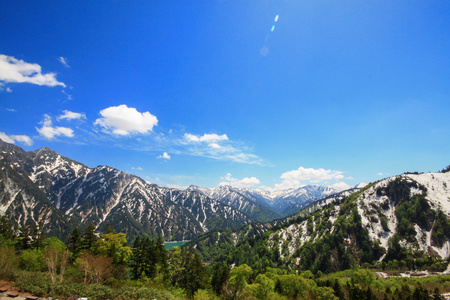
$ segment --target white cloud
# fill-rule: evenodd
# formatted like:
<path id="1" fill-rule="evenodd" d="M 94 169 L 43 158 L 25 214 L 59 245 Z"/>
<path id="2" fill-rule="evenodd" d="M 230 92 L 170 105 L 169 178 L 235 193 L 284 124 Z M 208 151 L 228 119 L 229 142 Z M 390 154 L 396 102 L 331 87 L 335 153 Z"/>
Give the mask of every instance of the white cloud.
<path id="1" fill-rule="evenodd" d="M 349 189 L 351 186 L 344 182 L 339 182 L 332 185 L 332 187 L 336 189 L 341 191 Z"/>
<path id="2" fill-rule="evenodd" d="M 0 132 L 0 139 L 4 141 L 5 142 L 14 144 L 16 141 L 24 144 L 28 146 L 30 146 L 33 144 L 33 140 L 29 137 L 25 135 L 13 135 L 9 136 L 4 133 L 5 132 Z"/>
<path id="3" fill-rule="evenodd" d="M 75 137 L 72 129 L 67 127 L 63 127 L 53 126 L 53 124 L 50 116 L 46 114 L 44 117 L 44 120 L 39 124 L 43 124 L 41 128 L 36 128 L 40 135 L 50 140 L 57 136 Z"/>
<path id="4" fill-rule="evenodd" d="M 219 144 L 215 143 L 211 143 L 207 145 L 212 148 L 218 149 L 222 148 Z"/>
<path id="5" fill-rule="evenodd" d="M 231 174 L 227 173 L 226 177 L 222 177 L 223 181 L 224 179 L 225 181 L 219 183 L 219 186 L 229 185 L 234 187 L 243 188 L 249 188 L 256 185 L 260 184 L 260 180 L 255 177 L 246 177 L 242 179 L 233 178 Z"/>
<path id="6" fill-rule="evenodd" d="M 104 128 L 105 132 L 120 135 L 127 135 L 133 133 L 140 133 L 144 134 L 153 130 L 153 127 L 157 125 L 158 121 L 157 118 L 148 111 L 143 113 L 137 111 L 136 108 L 132 108 L 125 105 L 115 106 L 109 107 L 100 111 L 101 118 L 97 119 L 94 124 Z"/>
<path id="7" fill-rule="evenodd" d="M 186 147 L 185 150 L 192 155 L 206 157 L 221 160 L 228 160 L 240 163 L 259 164 L 264 164 L 263 160 L 253 154 L 248 153 L 248 148 L 239 143 L 230 140 L 226 134 L 219 135 L 217 134 L 210 134 L 196 135 L 188 133 L 185 133 L 183 139 L 179 142 Z"/>
<path id="8" fill-rule="evenodd" d="M 12 112 L 16 112 L 16 110 L 11 108 L 6 108 L 6 111 Z"/>
<path id="9" fill-rule="evenodd" d="M 283 173 L 280 178 L 284 181 L 280 184 L 276 184 L 275 187 L 277 189 L 282 189 L 293 188 L 301 186 L 305 183 L 303 182 L 317 183 L 328 180 L 340 180 L 344 178 L 341 171 L 326 170 L 321 168 L 320 169 L 306 168 L 300 167 L 296 170 L 294 170 Z"/>
<path id="10" fill-rule="evenodd" d="M 12 93 L 13 90 L 11 88 L 7 87 L 6 90 L 8 93 Z"/>
<path id="11" fill-rule="evenodd" d="M 28 136 L 24 135 L 13 135 L 11 136 L 15 141 L 20 142 L 28 146 L 31 146 L 33 144 L 33 140 Z"/>
<path id="12" fill-rule="evenodd" d="M 3 132 L 0 132 L 0 139 L 7 143 L 15 144 L 13 143 L 15 143 L 14 139 L 7 135 Z"/>
<path id="13" fill-rule="evenodd" d="M 24 62 L 23 60 L 19 60 L 13 57 L 0 54 L 0 82 L 9 83 L 29 83 L 38 85 L 43 86 L 51 86 L 49 87 L 58 86 L 66 86 L 63 82 L 59 82 L 56 78 L 56 73 L 50 73 L 42 74 L 41 65 Z"/>
<path id="14" fill-rule="evenodd" d="M 159 159 L 163 159 L 170 160 L 171 158 L 171 156 L 166 152 L 162 153 L 164 154 L 158 156 L 157 158 Z"/>
<path id="15" fill-rule="evenodd" d="M 62 92 L 65 96 L 66 95 L 68 100 L 73 100 L 73 96 L 68 93 L 63 89 Z"/>
<path id="16" fill-rule="evenodd" d="M 385 175 L 384 174 L 380 172 L 378 173 L 376 174 L 380 176 L 381 176 Z"/>
<path id="17" fill-rule="evenodd" d="M 67 60 L 63 57 L 59 57 L 58 60 L 60 62 L 66 67 L 70 67 L 67 62 Z"/>
<path id="18" fill-rule="evenodd" d="M 136 167 L 132 167 L 132 171 L 133 170 L 143 171 L 143 168 L 139 167 L 134 168 Z"/>
<path id="19" fill-rule="evenodd" d="M 62 115 L 58 116 L 57 119 L 58 121 L 63 120 L 71 121 L 72 120 L 77 120 L 86 119 L 86 115 L 83 113 L 78 113 L 66 110 L 64 110 Z"/>
<path id="20" fill-rule="evenodd" d="M 226 134 L 221 135 L 213 134 L 204 134 L 203 136 L 199 136 L 187 133 L 186 132 L 184 136 L 187 142 L 202 142 L 213 143 L 215 142 L 228 140 L 228 138 Z"/>

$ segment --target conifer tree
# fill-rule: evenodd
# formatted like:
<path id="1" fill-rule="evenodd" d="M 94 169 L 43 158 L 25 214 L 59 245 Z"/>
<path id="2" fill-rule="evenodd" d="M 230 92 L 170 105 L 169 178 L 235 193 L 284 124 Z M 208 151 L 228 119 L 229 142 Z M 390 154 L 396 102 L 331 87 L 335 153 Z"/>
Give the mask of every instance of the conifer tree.
<path id="1" fill-rule="evenodd" d="M 0 234 L 6 239 L 13 239 L 15 235 L 14 232 L 13 227 L 8 218 L 4 215 L 1 217 L 0 218 Z"/>
<path id="2" fill-rule="evenodd" d="M 133 280 L 137 280 L 141 278 L 142 272 L 142 266 L 143 262 L 142 257 L 142 249 L 140 236 L 137 236 L 134 241 L 133 246 L 133 250 L 132 248 L 133 254 L 131 260 L 130 266 L 131 270 L 131 276 Z"/>
<path id="3" fill-rule="evenodd" d="M 19 231 L 19 235 L 18 236 L 19 242 L 17 245 L 19 249 L 20 250 L 24 250 L 29 249 L 31 245 L 30 228 L 29 224 L 27 223 L 21 227 Z"/>
<path id="4" fill-rule="evenodd" d="M 45 236 L 43 230 L 44 225 L 43 221 L 39 221 L 37 225 L 35 224 L 33 224 L 32 230 L 31 235 L 32 233 L 32 239 L 31 246 L 36 249 L 38 249 L 42 248 L 44 244 Z"/>
<path id="5" fill-rule="evenodd" d="M 84 231 L 82 237 L 82 245 L 81 250 L 84 251 L 90 251 L 94 252 L 95 248 L 95 245 L 98 238 L 96 228 L 93 224 L 90 224 Z"/>
<path id="6" fill-rule="evenodd" d="M 69 250 L 70 251 L 71 251 L 75 258 L 76 257 L 77 257 L 80 252 L 82 247 L 81 242 L 81 238 L 78 227 L 76 227 L 69 236 L 67 242 L 67 246 Z"/>

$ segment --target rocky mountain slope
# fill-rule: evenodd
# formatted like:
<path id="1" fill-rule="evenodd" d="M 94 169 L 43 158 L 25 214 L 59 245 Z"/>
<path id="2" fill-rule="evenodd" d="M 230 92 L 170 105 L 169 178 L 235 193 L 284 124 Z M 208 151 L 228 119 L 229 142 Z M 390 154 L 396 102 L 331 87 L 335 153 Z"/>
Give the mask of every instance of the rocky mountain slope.
<path id="1" fill-rule="evenodd" d="M 263 235 L 270 230 L 277 230 L 283 227 L 284 224 L 290 224 L 295 222 L 300 218 L 307 216 L 319 210 L 333 202 L 342 201 L 352 194 L 360 190 L 366 185 L 362 184 L 346 190 L 339 192 L 313 202 L 307 205 L 295 214 L 287 217 L 273 220 L 266 222 L 253 223 L 234 230 L 226 229 L 221 229 L 209 232 L 198 237 L 193 240 L 188 244 L 201 252 L 205 260 L 213 260 L 232 251 L 234 247 L 248 240 L 259 239 Z"/>
<path id="2" fill-rule="evenodd" d="M 201 193 L 163 188 L 145 181 L 137 177 L 106 166 L 91 168 L 63 156 L 47 148 L 27 152 L 16 146 L 0 141 L 0 215 L 6 215 L 20 226 L 27 222 L 31 223 L 44 222 L 46 232 L 64 238 L 74 226 L 84 227 L 92 223 L 101 228 L 110 223 L 119 231 L 128 233 L 129 237 L 139 234 L 162 235 L 168 240 L 186 240 L 217 228 L 233 228 L 241 226 L 252 221 L 247 215 Z"/>
<path id="3" fill-rule="evenodd" d="M 450 255 L 450 173 L 448 169 L 438 173 L 414 174 L 404 174 L 369 184 L 353 193 L 346 192 L 329 197 L 311 205 L 297 214 L 251 238 L 245 239 L 234 238 L 237 244 L 233 249 L 228 249 L 228 256 L 217 256 L 221 259 L 228 259 L 229 263 L 246 264 L 256 267 L 263 267 L 281 265 L 307 270 L 329 272 L 350 268 L 355 265 L 398 263 L 414 268 L 417 264 L 426 262 L 433 263 L 433 259 L 447 259 Z M 198 248 L 210 249 L 199 242 Z M 215 242 L 211 237 L 210 244 Z"/>
<path id="4" fill-rule="evenodd" d="M 265 222 L 280 218 L 282 218 L 281 214 L 275 211 L 263 197 L 259 197 L 250 190 L 237 188 L 229 186 L 221 186 L 215 189 L 201 188 L 195 186 L 191 186 L 186 190 L 191 191 L 197 191 L 213 199 L 215 199 L 238 210 L 243 212 L 259 222 Z"/>
<path id="5" fill-rule="evenodd" d="M 210 197 L 218 200 L 239 210 L 244 212 L 259 222 L 265 222 L 291 215 L 313 202 L 328 196 L 340 192 L 338 190 L 328 186 L 307 185 L 302 187 L 274 191 L 272 192 L 247 189 L 228 186 L 222 186 L 213 189 L 201 188 L 195 186 L 191 186 L 187 189 L 201 192 Z"/>

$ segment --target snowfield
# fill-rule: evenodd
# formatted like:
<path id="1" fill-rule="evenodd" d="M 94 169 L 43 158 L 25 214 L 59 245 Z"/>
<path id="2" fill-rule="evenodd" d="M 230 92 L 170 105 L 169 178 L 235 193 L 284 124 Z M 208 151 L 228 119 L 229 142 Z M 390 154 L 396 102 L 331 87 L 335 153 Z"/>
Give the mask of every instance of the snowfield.
<path id="1" fill-rule="evenodd" d="M 395 208 L 392 202 L 390 202 L 387 196 L 379 196 L 375 193 L 379 187 L 387 187 L 389 183 L 399 178 L 401 178 L 419 183 L 427 188 L 427 194 L 426 198 L 429 202 L 432 209 L 436 211 L 441 210 L 448 216 L 450 216 L 450 172 L 446 173 L 405 174 L 383 180 L 375 184 L 363 193 L 358 200 L 358 213 L 361 214 L 363 226 L 368 229 L 371 240 L 379 240 L 382 247 L 388 250 L 388 240 L 395 234 L 398 221 L 395 214 Z M 442 248 L 432 246 L 431 239 L 431 232 L 425 230 L 414 224 L 416 235 L 417 246 L 402 240 L 404 247 L 409 248 L 413 247 L 415 249 L 427 252 L 431 249 L 443 259 L 449 257 L 450 253 L 450 242 L 445 242 Z M 382 214 L 387 217 L 389 230 L 387 231 L 383 230 L 379 216 L 373 207 L 382 207 L 382 204 L 389 202 L 389 209 L 382 209 Z M 411 196 L 422 194 L 421 190 L 417 188 L 411 188 Z M 380 260 L 385 258 L 381 256 Z"/>

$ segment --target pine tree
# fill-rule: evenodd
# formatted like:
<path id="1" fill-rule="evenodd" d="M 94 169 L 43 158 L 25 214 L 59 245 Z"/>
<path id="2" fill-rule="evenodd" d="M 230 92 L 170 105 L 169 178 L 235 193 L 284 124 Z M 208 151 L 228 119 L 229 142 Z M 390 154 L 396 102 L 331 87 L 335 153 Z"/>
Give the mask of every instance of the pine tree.
<path id="1" fill-rule="evenodd" d="M 131 259 L 131 267 L 130 265 L 131 271 L 131 276 L 133 280 L 137 280 L 141 278 L 142 272 L 143 259 L 142 258 L 142 248 L 140 236 L 137 236 L 134 241 L 133 246 L 133 255 Z"/>
<path id="2" fill-rule="evenodd" d="M 81 243 L 81 239 L 78 227 L 76 227 L 69 236 L 67 242 L 67 246 L 69 250 L 70 251 L 71 251 L 75 258 L 76 257 L 77 257 L 80 252 L 82 247 Z"/>
<path id="3" fill-rule="evenodd" d="M 21 227 L 19 231 L 19 235 L 18 236 L 19 242 L 17 245 L 19 249 L 20 250 L 24 250 L 29 249 L 31 245 L 30 228 L 29 224 L 27 223 Z"/>
<path id="4" fill-rule="evenodd" d="M 168 279 L 168 255 L 167 250 L 164 245 L 164 241 L 161 236 L 158 236 L 158 239 L 156 243 L 156 250 L 158 258 L 157 262 L 159 265 L 159 269 L 161 273 L 162 273 L 165 280 Z"/>
<path id="5" fill-rule="evenodd" d="M 224 286 L 228 280 L 230 275 L 230 269 L 228 265 L 224 262 L 219 262 L 215 264 L 211 280 L 211 284 L 214 292 L 215 292 L 217 296 L 220 296 L 222 292 Z"/>
<path id="6" fill-rule="evenodd" d="M 43 230 L 44 225 L 43 221 L 39 221 L 37 225 L 35 223 L 33 226 L 32 233 L 32 239 L 31 246 L 36 249 L 38 249 L 42 248 L 44 244 L 45 236 Z"/>
<path id="7" fill-rule="evenodd" d="M 90 224 L 84 231 L 82 237 L 82 242 L 81 240 L 82 245 L 81 250 L 84 251 L 89 251 L 94 252 L 95 248 L 95 245 L 98 238 L 96 228 L 93 224 Z"/>
<path id="8" fill-rule="evenodd" d="M 15 236 L 12 224 L 10 223 L 8 218 L 4 215 L 1 217 L 0 218 L 0 234 L 6 239 L 13 239 Z"/>

